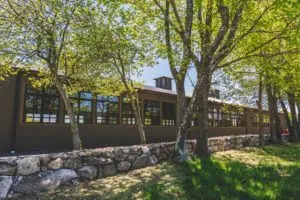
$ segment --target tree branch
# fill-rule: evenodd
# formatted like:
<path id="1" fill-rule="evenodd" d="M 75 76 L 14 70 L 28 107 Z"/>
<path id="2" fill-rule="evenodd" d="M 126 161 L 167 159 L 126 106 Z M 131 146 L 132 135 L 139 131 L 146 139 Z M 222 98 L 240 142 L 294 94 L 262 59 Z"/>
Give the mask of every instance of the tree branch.
<path id="1" fill-rule="evenodd" d="M 260 57 L 269 58 L 281 55 L 290 54 L 298 54 L 300 53 L 299 49 L 294 49 L 292 50 L 284 51 L 273 53 L 264 53 L 250 54 L 252 55 L 247 54 L 244 56 L 240 57 L 236 59 L 221 65 L 217 66 L 216 69 L 220 69 L 230 65 L 236 63 L 240 61 L 254 57 Z"/>

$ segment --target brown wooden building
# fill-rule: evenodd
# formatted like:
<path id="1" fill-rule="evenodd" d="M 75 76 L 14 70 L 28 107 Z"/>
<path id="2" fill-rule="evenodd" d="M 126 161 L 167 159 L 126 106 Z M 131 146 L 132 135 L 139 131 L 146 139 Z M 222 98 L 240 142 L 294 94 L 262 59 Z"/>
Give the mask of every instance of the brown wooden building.
<path id="1" fill-rule="evenodd" d="M 0 83 L 0 152 L 21 151 L 43 151 L 64 150 L 72 148 L 72 141 L 68 116 L 66 115 L 62 100 L 55 89 L 35 89 L 28 82 L 28 75 L 18 75 Z M 76 114 L 79 125 L 80 133 L 84 148 L 139 144 L 139 135 L 135 123 L 135 118 L 125 97 L 117 97 L 96 95 L 88 92 L 80 92 L 72 96 L 73 107 Z M 176 105 L 176 92 L 172 91 L 171 79 L 166 77 L 161 77 L 156 80 L 156 87 L 148 86 L 144 86 L 140 92 L 141 102 L 143 103 L 142 110 L 142 117 L 146 126 L 146 138 L 148 143 L 167 141 L 171 141 L 175 140 L 176 130 Z M 209 137 L 216 136 L 250 134 L 254 134 L 258 133 L 258 117 L 255 109 L 247 107 L 230 105 L 216 98 L 210 98 L 209 109 Z M 190 138 L 195 138 L 197 134 L 194 119 L 191 124 Z M 264 112 L 264 130 L 267 134 L 269 124 L 267 112 Z M 211 96 L 218 97 L 218 91 L 211 92 Z"/>

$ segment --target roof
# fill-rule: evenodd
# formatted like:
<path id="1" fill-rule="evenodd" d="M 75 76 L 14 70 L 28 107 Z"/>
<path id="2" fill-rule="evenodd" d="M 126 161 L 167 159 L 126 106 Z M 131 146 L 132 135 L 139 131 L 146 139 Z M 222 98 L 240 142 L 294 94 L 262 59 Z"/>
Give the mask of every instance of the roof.
<path id="1" fill-rule="evenodd" d="M 161 77 L 154 78 L 154 80 L 162 78 L 173 79 L 172 77 L 163 76 L 159 76 Z"/>
<path id="2" fill-rule="evenodd" d="M 142 90 L 148 91 L 150 92 L 164 94 L 168 95 L 172 95 L 176 96 L 177 94 L 177 92 L 176 91 L 164 89 L 152 86 L 146 85 L 142 85 Z M 243 107 L 256 109 L 258 109 L 252 106 L 246 105 L 245 104 L 233 103 L 229 101 L 213 98 L 209 97 L 208 101 L 223 104 L 230 104 L 228 105 Z M 186 95 L 186 97 L 191 98 L 191 95 Z"/>
<path id="3" fill-rule="evenodd" d="M 177 95 L 177 92 L 172 90 L 165 89 L 152 86 L 147 85 L 143 85 L 142 88 L 142 90 L 144 90 L 157 93 L 162 93 L 170 95 Z"/>

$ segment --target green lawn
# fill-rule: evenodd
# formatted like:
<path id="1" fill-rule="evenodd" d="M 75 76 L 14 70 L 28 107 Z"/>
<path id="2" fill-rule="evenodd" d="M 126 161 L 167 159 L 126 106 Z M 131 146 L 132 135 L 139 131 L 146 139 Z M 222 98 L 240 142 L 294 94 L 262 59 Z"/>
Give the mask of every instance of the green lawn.
<path id="1" fill-rule="evenodd" d="M 31 199 L 126 199 L 206 199 L 285 199 L 300 199 L 300 144 L 296 145 L 288 144 L 277 146 L 267 146 L 260 148 L 248 148 L 241 150 L 234 150 L 216 153 L 209 157 L 200 159 L 194 158 L 190 161 L 181 165 L 176 165 L 166 162 L 154 167 L 150 167 L 134 171 L 129 173 L 85 183 L 81 183 L 72 187 L 65 187 L 55 191 L 37 195 L 33 197 L 27 197 Z"/>

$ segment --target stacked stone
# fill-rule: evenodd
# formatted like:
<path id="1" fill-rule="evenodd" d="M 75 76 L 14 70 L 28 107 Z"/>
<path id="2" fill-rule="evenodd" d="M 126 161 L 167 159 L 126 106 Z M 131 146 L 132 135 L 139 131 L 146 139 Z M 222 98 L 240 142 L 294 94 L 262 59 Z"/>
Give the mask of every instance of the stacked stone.
<path id="1" fill-rule="evenodd" d="M 129 146 L 125 147 L 115 147 L 94 149 L 90 149 L 79 151 L 65 152 L 53 154 L 46 154 L 30 156 L 0 157 L 0 200 L 22 195 L 50 190 L 53 190 L 64 184 L 75 184 L 78 180 L 83 181 L 87 181 L 95 179 L 114 175 L 118 173 L 123 173 L 127 171 L 144 167 L 156 165 L 160 162 L 173 157 L 174 153 L 174 141 L 154 144 Z M 208 143 L 210 152 L 222 151 L 230 149 L 239 148 L 247 146 L 259 146 L 259 140 L 257 135 L 248 135 L 244 136 L 234 136 L 209 138 Z M 196 141 L 192 140 L 187 140 L 187 146 L 190 153 L 194 152 L 196 145 Z M 269 140 L 270 136 L 264 136 L 265 143 Z"/>
<path id="2" fill-rule="evenodd" d="M 16 196 L 55 189 L 64 184 L 69 183 L 76 183 L 77 180 L 85 181 L 114 175 L 118 173 L 122 173 L 134 169 L 141 168 L 147 166 L 152 166 L 162 161 L 172 157 L 174 153 L 174 142 L 167 143 L 164 143 L 123 147 L 105 148 L 60 153 L 29 156 L 9 157 L 0 158 L 0 199 L 10 198 Z"/>

